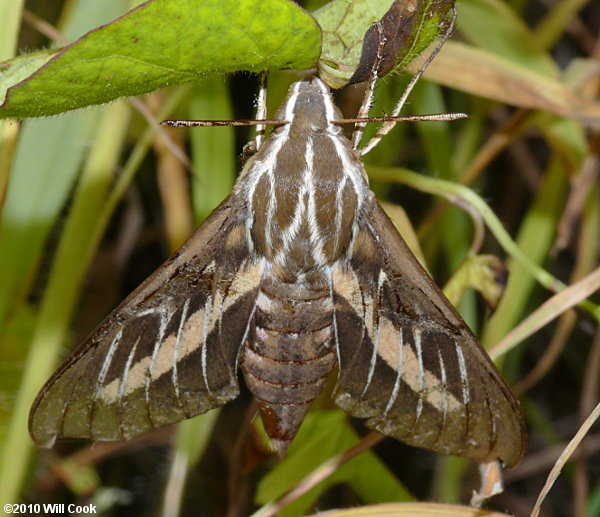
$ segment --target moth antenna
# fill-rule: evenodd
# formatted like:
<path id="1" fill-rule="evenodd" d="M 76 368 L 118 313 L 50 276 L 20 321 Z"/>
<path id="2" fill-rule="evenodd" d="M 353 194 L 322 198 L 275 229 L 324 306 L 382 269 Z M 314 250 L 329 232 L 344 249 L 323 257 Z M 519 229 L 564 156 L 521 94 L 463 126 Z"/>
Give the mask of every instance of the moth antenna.
<path id="1" fill-rule="evenodd" d="M 449 121 L 469 118 L 468 114 L 457 112 L 459 113 L 449 113 L 429 114 L 402 116 L 384 116 L 376 117 L 354 118 L 340 119 L 331 121 L 333 124 L 340 125 L 352 123 L 357 124 L 375 123 L 396 122 L 434 121 Z"/>
<path id="2" fill-rule="evenodd" d="M 368 116 L 372 103 L 376 82 L 378 78 L 378 72 L 383 56 L 383 51 L 385 46 L 386 40 L 381 23 L 377 22 L 378 40 L 378 47 L 376 57 L 373 64 L 365 90 L 362 102 L 359 110 L 357 119 L 351 140 L 352 148 L 356 150 L 358 147 L 362 138 L 366 122 L 361 121 Z"/>
<path id="3" fill-rule="evenodd" d="M 204 127 L 227 126 L 262 126 L 267 125 L 280 126 L 289 123 L 289 121 L 282 120 L 260 119 L 243 119 L 239 120 L 164 120 L 160 124 L 172 127 L 183 127 L 187 128 L 194 127 Z"/>
<path id="4" fill-rule="evenodd" d="M 261 120 L 266 119 L 267 113 L 267 98 L 268 76 L 268 72 L 264 71 L 261 75 L 260 86 L 256 102 L 257 104 L 256 119 Z M 261 123 L 256 126 L 255 148 L 257 152 L 263 144 L 265 139 L 266 124 Z"/>
<path id="5" fill-rule="evenodd" d="M 397 117 L 405 104 L 408 97 L 425 71 L 454 31 L 457 14 L 456 8 L 453 6 L 453 15 L 450 23 L 440 42 L 428 57 L 424 63 L 414 75 L 411 79 L 393 111 L 391 117 Z M 375 136 L 359 151 L 361 156 L 365 155 L 369 152 L 394 128 L 397 121 L 389 121 L 384 123 Z"/>

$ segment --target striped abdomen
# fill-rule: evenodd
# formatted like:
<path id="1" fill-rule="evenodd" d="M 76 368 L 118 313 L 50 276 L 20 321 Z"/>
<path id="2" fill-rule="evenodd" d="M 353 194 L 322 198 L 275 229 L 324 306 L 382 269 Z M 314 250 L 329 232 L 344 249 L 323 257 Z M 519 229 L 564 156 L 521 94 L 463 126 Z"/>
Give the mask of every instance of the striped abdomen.
<path id="1" fill-rule="evenodd" d="M 333 344 L 332 301 L 328 289 L 310 288 L 305 285 L 284 283 L 273 278 L 263 280 L 257 299 L 254 330 L 250 332 L 241 352 L 240 363 L 248 387 L 257 400 L 265 427 L 275 449 L 282 454 L 292 440 L 312 402 L 323 388 L 328 376 L 337 361 Z"/>

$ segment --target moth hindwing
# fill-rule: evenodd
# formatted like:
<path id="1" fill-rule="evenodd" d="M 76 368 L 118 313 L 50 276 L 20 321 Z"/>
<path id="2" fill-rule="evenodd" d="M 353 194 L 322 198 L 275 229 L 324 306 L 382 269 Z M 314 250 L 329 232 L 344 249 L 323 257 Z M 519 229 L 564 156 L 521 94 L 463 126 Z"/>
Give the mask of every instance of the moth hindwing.
<path id="1" fill-rule="evenodd" d="M 351 415 L 367 419 L 368 426 L 413 445 L 483 461 L 499 459 L 512 466 L 523 454 L 525 432 L 518 404 L 466 324 L 415 259 L 373 196 L 360 158 L 333 120 L 340 118 L 324 82 L 311 77 L 293 84 L 276 118 L 288 122 L 275 128 L 268 140 L 247 163 L 233 191 L 181 249 L 118 307 L 49 380 L 32 406 L 30 432 L 37 444 L 49 446 L 59 437 L 83 437 L 95 440 L 128 439 L 148 430 L 185 419 L 221 405 L 238 395 L 237 366 L 259 406 L 272 445 L 282 454 L 296 434 L 306 412 L 337 364 L 339 373 L 334 401 Z"/>

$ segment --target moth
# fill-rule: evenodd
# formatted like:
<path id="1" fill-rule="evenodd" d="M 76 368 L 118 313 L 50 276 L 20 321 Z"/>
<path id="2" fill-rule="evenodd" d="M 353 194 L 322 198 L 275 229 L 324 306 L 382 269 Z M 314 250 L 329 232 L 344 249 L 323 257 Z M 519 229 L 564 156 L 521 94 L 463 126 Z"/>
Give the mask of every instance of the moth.
<path id="1" fill-rule="evenodd" d="M 183 246 L 115 310 L 64 363 L 41 390 L 30 411 L 30 434 L 36 443 L 50 448 L 57 438 L 86 438 L 97 441 L 130 439 L 141 433 L 186 419 L 227 403 L 239 394 L 238 369 L 256 401 L 273 448 L 283 454 L 333 370 L 338 373 L 334 402 L 351 416 L 366 419 L 366 426 L 418 447 L 486 462 L 497 460 L 513 466 L 523 455 L 525 432 L 519 406 L 485 351 L 443 294 L 415 258 L 375 198 L 359 155 L 334 121 L 342 119 L 326 84 L 315 76 L 294 83 L 276 117 L 280 123 L 245 166 L 233 190 Z"/>

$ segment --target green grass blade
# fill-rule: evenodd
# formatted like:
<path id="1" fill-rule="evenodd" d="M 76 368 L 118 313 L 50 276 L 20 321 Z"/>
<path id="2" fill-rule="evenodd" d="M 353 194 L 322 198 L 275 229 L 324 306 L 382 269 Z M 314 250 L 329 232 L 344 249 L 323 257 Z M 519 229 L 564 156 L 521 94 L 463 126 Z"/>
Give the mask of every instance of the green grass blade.
<path id="1" fill-rule="evenodd" d="M 559 217 L 563 208 L 564 196 L 567 186 L 566 170 L 559 164 L 550 167 L 538 192 L 529 212 L 523 219 L 516 241 L 518 246 L 527 257 L 536 264 L 544 264 L 552 245 Z M 528 270 L 513 260 L 509 260 L 508 269 L 510 273 L 508 283 L 502 299 L 497 309 L 486 325 L 482 337 L 482 342 L 486 347 L 490 347 L 498 342 L 514 327 L 524 314 L 534 286 L 534 280 Z"/>
<path id="2" fill-rule="evenodd" d="M 422 122 L 416 124 L 423 143 L 425 147 L 425 154 L 430 174 L 436 177 L 451 180 L 456 179 L 457 173 L 453 166 L 452 154 L 453 146 L 451 138 L 451 131 L 458 128 L 458 124 L 447 122 Z M 465 258 L 470 247 L 473 233 L 472 224 L 467 214 L 455 207 L 449 207 L 442 218 L 437 235 L 443 245 L 446 266 L 450 272 L 454 272 Z M 414 113 L 443 113 L 448 111 L 442 96 L 441 86 L 425 81 L 418 85 L 413 92 Z M 459 306 L 460 312 L 473 329 L 476 319 L 476 298 L 469 293 L 460 300 Z"/>
<path id="3" fill-rule="evenodd" d="M 193 188 L 193 202 L 196 221 L 203 221 L 215 207 L 230 193 L 236 174 L 235 145 L 235 132 L 233 127 L 216 127 L 207 129 L 200 128 L 192 129 L 190 135 L 192 146 L 192 158 L 194 167 Z M 190 109 L 190 114 L 192 119 L 218 119 L 229 120 L 233 118 L 233 113 L 226 81 L 221 76 L 211 76 L 193 88 Z"/>
<path id="4" fill-rule="evenodd" d="M 176 441 L 168 479 L 165 490 L 162 517 L 178 517 L 183 499 L 188 470 L 194 466 L 201 457 L 208 443 L 220 411 L 219 408 L 182 422 L 178 425 Z"/>
<path id="5" fill-rule="evenodd" d="M 9 188 L 9 193 L 4 208 L 0 229 L 0 322 L 6 318 L 9 310 L 19 304 L 28 292 L 49 234 L 71 191 L 95 126 L 99 112 L 87 112 L 67 115 L 61 118 L 27 122 L 22 129 L 18 143 Z"/>
<path id="6" fill-rule="evenodd" d="M 9 501 L 17 500 L 20 485 L 24 476 L 31 445 L 27 430 L 29 408 L 37 391 L 51 372 L 60 348 L 63 343 L 79 290 L 89 259 L 89 244 L 113 176 L 121 149 L 129 110 L 122 104 L 115 104 L 106 112 L 96 138 L 95 144 L 77 188 L 75 196 L 56 255 L 42 302 L 16 402 L 6 441 L 0 477 L 0 500 Z"/>
<path id="7" fill-rule="evenodd" d="M 535 29 L 534 34 L 538 45 L 543 48 L 551 48 L 567 29 L 572 21 L 574 16 L 590 2 L 590 0 L 563 0 L 554 4 L 546 16 Z"/>
<path id="8" fill-rule="evenodd" d="M 0 60 L 6 60 L 13 56 L 16 49 L 17 38 L 20 27 L 20 23 L 24 0 L 12 0 L 10 1 L 4 1 L 0 3 L 0 20 L 2 20 L 2 31 L 0 31 Z"/>

